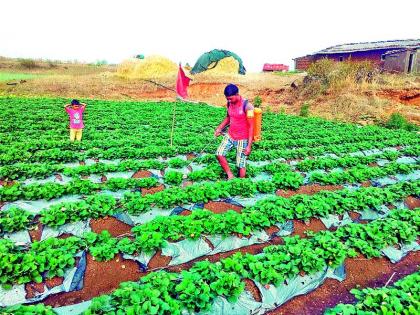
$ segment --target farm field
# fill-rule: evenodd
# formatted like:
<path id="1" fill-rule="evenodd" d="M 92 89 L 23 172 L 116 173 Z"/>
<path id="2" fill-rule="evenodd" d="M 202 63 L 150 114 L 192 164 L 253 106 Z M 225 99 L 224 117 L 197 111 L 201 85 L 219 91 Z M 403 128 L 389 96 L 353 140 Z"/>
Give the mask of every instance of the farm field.
<path id="1" fill-rule="evenodd" d="M 213 137 L 214 130 L 224 117 L 225 109 L 201 103 L 94 100 L 86 100 L 85 126 L 82 143 L 70 143 L 68 139 L 68 118 L 62 106 L 70 100 L 61 98 L 0 97 L 0 314 L 356 314 L 356 309 L 386 314 L 415 314 L 420 310 L 419 298 L 420 154 L 420 136 L 415 132 L 333 122 L 318 118 L 305 118 L 273 113 L 263 113 L 262 141 L 254 144 L 247 166 L 247 178 L 227 181 L 214 155 L 221 140 Z M 228 157 L 234 170 L 234 154 Z"/>

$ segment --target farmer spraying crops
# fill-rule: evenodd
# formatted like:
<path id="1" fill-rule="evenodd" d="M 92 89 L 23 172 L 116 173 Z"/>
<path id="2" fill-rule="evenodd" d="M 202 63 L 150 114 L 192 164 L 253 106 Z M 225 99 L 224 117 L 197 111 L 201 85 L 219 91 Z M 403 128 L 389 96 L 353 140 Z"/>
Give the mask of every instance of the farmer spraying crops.
<path id="1" fill-rule="evenodd" d="M 246 158 L 251 153 L 254 131 L 254 107 L 246 100 L 239 95 L 239 90 L 237 86 L 233 84 L 230 84 L 225 87 L 224 94 L 227 100 L 227 112 L 226 117 L 217 128 L 214 133 L 215 137 L 220 136 L 224 128 L 229 125 L 228 131 L 224 137 L 216 153 L 216 156 L 221 166 L 226 173 L 229 179 L 234 178 L 227 161 L 226 158 L 227 153 L 234 147 L 236 148 L 236 164 L 239 169 L 239 177 L 243 178 L 246 174 Z"/>
<path id="2" fill-rule="evenodd" d="M 81 103 L 76 99 L 72 99 L 71 104 L 68 104 L 64 105 L 65 109 L 69 116 L 70 122 L 70 141 L 73 142 L 76 140 L 81 142 L 83 129 L 84 128 L 83 117 L 83 113 L 85 109 L 86 105 L 87 104 Z"/>

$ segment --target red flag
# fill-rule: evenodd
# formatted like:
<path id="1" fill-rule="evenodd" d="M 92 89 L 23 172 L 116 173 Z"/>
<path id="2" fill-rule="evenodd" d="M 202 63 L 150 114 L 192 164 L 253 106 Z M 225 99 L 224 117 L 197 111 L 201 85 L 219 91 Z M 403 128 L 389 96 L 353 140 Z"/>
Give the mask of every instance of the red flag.
<path id="1" fill-rule="evenodd" d="M 180 97 L 184 99 L 188 97 L 187 89 L 189 85 L 189 83 L 191 79 L 185 75 L 185 74 L 180 64 L 177 78 L 176 87 L 177 95 Z"/>

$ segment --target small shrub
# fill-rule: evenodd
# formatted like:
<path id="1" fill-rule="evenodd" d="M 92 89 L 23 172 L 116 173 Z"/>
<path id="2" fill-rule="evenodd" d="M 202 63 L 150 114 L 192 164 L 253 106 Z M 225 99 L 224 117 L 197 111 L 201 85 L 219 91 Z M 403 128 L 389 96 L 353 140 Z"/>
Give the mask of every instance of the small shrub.
<path id="1" fill-rule="evenodd" d="M 253 104 L 255 108 L 260 108 L 262 103 L 262 98 L 260 96 L 256 96 L 253 101 Z"/>
<path id="2" fill-rule="evenodd" d="M 321 82 L 325 84 L 329 84 L 329 78 L 331 74 L 335 69 L 337 64 L 335 61 L 325 58 L 324 58 L 315 62 L 310 65 L 307 71 L 307 73 L 309 76 L 318 78 Z"/>
<path id="3" fill-rule="evenodd" d="M 298 114 L 302 117 L 308 117 L 309 115 L 309 104 L 305 102 L 306 103 L 303 103 L 300 110 L 300 114 Z"/>
<path id="4" fill-rule="evenodd" d="M 420 129 L 417 126 L 408 122 L 405 117 L 398 113 L 393 113 L 388 120 L 384 125 L 386 128 L 393 129 L 403 129 L 411 131 L 414 131 Z"/>

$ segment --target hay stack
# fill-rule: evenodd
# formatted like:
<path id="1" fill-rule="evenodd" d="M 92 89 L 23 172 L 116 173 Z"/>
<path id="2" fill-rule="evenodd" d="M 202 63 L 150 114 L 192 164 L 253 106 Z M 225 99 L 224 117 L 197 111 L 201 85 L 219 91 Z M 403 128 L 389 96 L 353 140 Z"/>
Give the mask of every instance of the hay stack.
<path id="1" fill-rule="evenodd" d="M 170 60 L 164 57 L 160 56 L 150 56 L 143 59 L 137 59 L 133 58 L 126 60 L 119 65 L 117 70 L 117 74 L 122 77 L 134 79 L 150 79 L 166 77 L 172 76 L 176 75 L 178 68 L 176 64 Z"/>
<path id="2" fill-rule="evenodd" d="M 216 75 L 221 74 L 219 75 L 232 74 L 238 74 L 239 67 L 239 63 L 235 58 L 231 57 L 227 57 L 222 59 L 217 62 L 217 65 L 215 62 L 209 65 L 208 70 L 203 73 L 210 75 Z"/>

